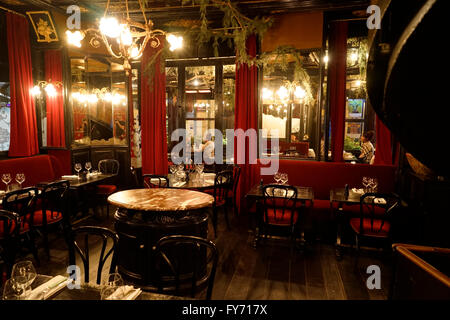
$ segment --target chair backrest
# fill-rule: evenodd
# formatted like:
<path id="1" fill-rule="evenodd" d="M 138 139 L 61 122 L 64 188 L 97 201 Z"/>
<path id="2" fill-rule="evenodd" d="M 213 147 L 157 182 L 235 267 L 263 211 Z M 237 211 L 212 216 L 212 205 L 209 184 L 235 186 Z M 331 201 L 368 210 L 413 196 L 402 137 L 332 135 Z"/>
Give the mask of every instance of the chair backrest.
<path id="1" fill-rule="evenodd" d="M 370 225 L 370 233 L 373 234 L 380 233 L 384 230 L 385 222 L 391 219 L 393 211 L 400 206 L 400 199 L 397 195 L 380 193 L 366 193 L 360 197 L 360 234 L 363 235 L 365 231 L 368 231 L 367 226 Z M 368 221 L 371 224 L 367 224 Z"/>
<path id="2" fill-rule="evenodd" d="M 54 182 L 42 185 L 42 190 L 40 196 L 43 215 L 43 224 L 47 224 L 47 216 L 46 212 L 50 212 L 51 218 L 55 218 L 60 212 L 62 215 L 66 226 L 68 226 L 69 220 L 68 214 L 69 210 L 69 189 L 70 183 L 66 180 L 62 180 L 60 181 Z"/>
<path id="3" fill-rule="evenodd" d="M 130 168 L 133 178 L 134 187 L 138 188 L 142 188 L 144 185 L 143 179 L 141 174 L 138 173 L 137 169 L 132 166 Z"/>
<path id="4" fill-rule="evenodd" d="M 116 269 L 117 261 L 116 251 L 119 238 L 116 233 L 106 228 L 94 226 L 83 226 L 72 229 L 68 244 L 69 248 L 69 265 L 76 265 L 76 258 L 75 254 L 78 253 L 83 263 L 85 276 L 85 282 L 89 283 L 90 257 L 91 247 L 89 246 L 99 245 L 100 241 L 92 241 L 93 238 L 101 238 L 101 247 L 99 252 L 96 283 L 101 284 L 102 269 L 110 256 L 111 258 L 109 273 L 114 273 Z M 82 246 L 80 246 L 80 242 L 82 242 Z M 108 250 L 109 244 L 111 246 Z"/>
<path id="5" fill-rule="evenodd" d="M 215 244 L 209 240 L 194 236 L 178 235 L 164 236 L 159 240 L 154 248 L 155 252 L 155 268 L 158 274 L 158 288 L 159 292 L 170 291 L 180 294 L 181 290 L 186 287 L 191 289 L 191 296 L 194 297 L 198 287 L 206 283 L 207 284 L 206 301 L 211 299 L 218 259 L 218 251 Z"/>
<path id="6" fill-rule="evenodd" d="M 19 231 L 20 230 L 16 227 L 20 224 L 20 218 L 18 214 L 14 212 L 6 210 L 0 210 L 0 240 L 8 241 L 11 238 L 17 235 Z"/>
<path id="7" fill-rule="evenodd" d="M 233 187 L 232 189 L 234 194 L 236 194 L 237 189 L 239 181 L 241 169 L 239 165 L 235 164 L 234 166 L 233 164 Z"/>
<path id="8" fill-rule="evenodd" d="M 165 188 L 169 187 L 169 180 L 167 176 L 162 175 L 148 174 L 144 174 L 143 176 L 144 186 L 147 188 Z"/>
<path id="9" fill-rule="evenodd" d="M 270 184 L 264 186 L 262 191 L 263 195 L 263 205 L 265 221 L 270 222 L 275 224 L 279 223 L 283 223 L 287 221 L 287 217 L 290 221 L 290 226 L 294 225 L 294 213 L 296 209 L 297 191 L 295 187 L 288 185 Z M 270 220 L 269 217 L 269 212 L 270 214 Z"/>
<path id="10" fill-rule="evenodd" d="M 216 202 L 221 201 L 225 201 L 228 195 L 228 192 L 232 190 L 233 186 L 233 171 L 231 170 L 223 170 L 225 171 L 218 172 L 215 177 L 214 188 L 214 198 Z"/>
<path id="11" fill-rule="evenodd" d="M 114 159 L 103 159 L 105 160 L 100 160 L 98 164 L 98 169 L 101 173 L 106 174 L 118 174 L 120 166 L 120 162 Z"/>
<path id="12" fill-rule="evenodd" d="M 33 221 L 34 213 L 36 205 L 36 201 L 38 194 L 38 189 L 33 187 L 28 187 L 30 188 L 25 188 L 6 193 L 5 197 L 3 198 L 2 205 L 5 210 L 12 211 L 16 213 L 20 216 L 21 220 L 21 225 L 23 229 L 27 223 L 30 228 L 33 226 Z"/>

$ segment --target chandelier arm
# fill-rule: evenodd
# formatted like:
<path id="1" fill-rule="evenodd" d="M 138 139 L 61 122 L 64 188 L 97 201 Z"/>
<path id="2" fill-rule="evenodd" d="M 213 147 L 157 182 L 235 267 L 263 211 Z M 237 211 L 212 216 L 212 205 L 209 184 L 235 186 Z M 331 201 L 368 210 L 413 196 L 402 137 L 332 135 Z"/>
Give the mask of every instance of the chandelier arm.
<path id="1" fill-rule="evenodd" d="M 107 40 L 105 35 L 101 34 L 101 37 L 109 53 L 116 58 L 119 59 L 123 58 L 123 54 L 121 52 L 118 56 L 112 49 L 112 45 L 109 44 L 108 40 Z"/>
<path id="2" fill-rule="evenodd" d="M 141 10 L 144 18 L 145 24 L 146 25 L 148 24 L 147 19 L 145 13 L 145 11 L 141 2 L 141 0 L 138 0 L 140 7 Z"/>
<path id="3" fill-rule="evenodd" d="M 106 6 L 104 14 L 104 16 L 102 17 L 106 17 L 107 12 L 109 8 L 110 0 L 108 0 Z"/>

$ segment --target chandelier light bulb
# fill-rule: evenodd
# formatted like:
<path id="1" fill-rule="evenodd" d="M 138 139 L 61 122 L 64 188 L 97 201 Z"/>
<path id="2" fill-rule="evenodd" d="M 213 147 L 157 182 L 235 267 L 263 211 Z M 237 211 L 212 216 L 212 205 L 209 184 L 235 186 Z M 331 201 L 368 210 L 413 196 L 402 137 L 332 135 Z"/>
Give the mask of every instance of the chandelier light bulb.
<path id="1" fill-rule="evenodd" d="M 183 40 L 184 39 L 180 36 L 178 37 L 172 34 L 170 34 L 169 36 L 168 34 L 167 41 L 169 42 L 170 46 L 170 51 L 173 51 L 182 48 Z"/>
<path id="2" fill-rule="evenodd" d="M 75 46 L 79 48 L 81 47 L 81 42 L 84 38 L 85 37 L 84 33 L 83 33 L 79 31 L 78 30 L 73 32 L 69 30 L 66 31 L 67 42 L 71 45 Z"/>
<path id="3" fill-rule="evenodd" d="M 270 90 L 266 88 L 263 88 L 262 91 L 262 95 L 264 100 L 272 100 L 273 98 L 273 91 Z"/>
<path id="4" fill-rule="evenodd" d="M 278 88 L 277 94 L 281 100 L 284 100 L 288 98 L 288 95 L 289 93 L 287 88 L 283 86 L 280 86 L 279 90 Z"/>
<path id="5" fill-rule="evenodd" d="M 297 99 L 302 99 L 306 96 L 306 92 L 305 91 L 302 87 L 298 86 L 295 89 L 294 94 Z"/>
<path id="6" fill-rule="evenodd" d="M 121 28 L 119 24 L 117 19 L 113 17 L 104 17 L 102 18 L 101 18 L 99 27 L 102 34 L 111 38 L 118 38 L 121 32 Z"/>
<path id="7" fill-rule="evenodd" d="M 120 40 L 123 45 L 127 46 L 131 46 L 133 42 L 133 41 L 130 29 L 129 27 L 125 25 L 121 25 L 121 29 L 122 29 L 120 36 Z"/>
<path id="8" fill-rule="evenodd" d="M 41 94 L 41 90 L 40 90 L 39 86 L 35 85 L 37 86 L 35 86 L 31 89 L 30 90 L 30 91 L 33 96 L 37 96 Z"/>
<path id="9" fill-rule="evenodd" d="M 96 103 L 98 102 L 98 98 L 96 94 L 90 94 L 87 99 L 89 103 Z"/>
<path id="10" fill-rule="evenodd" d="M 138 59 L 141 55 L 140 53 L 139 55 L 139 50 L 137 46 L 135 45 L 131 47 L 129 51 L 130 55 L 130 58 L 133 59 Z"/>
<path id="11" fill-rule="evenodd" d="M 54 85 L 50 83 L 46 85 L 45 90 L 46 92 L 49 97 L 53 97 L 57 95 L 56 89 L 55 89 Z"/>

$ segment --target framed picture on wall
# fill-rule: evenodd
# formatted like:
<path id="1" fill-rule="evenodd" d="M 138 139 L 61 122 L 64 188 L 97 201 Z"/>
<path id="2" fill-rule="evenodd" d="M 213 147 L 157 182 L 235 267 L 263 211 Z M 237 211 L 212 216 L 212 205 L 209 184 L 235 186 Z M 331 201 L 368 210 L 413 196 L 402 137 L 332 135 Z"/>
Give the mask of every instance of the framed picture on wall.
<path id="1" fill-rule="evenodd" d="M 37 42 L 44 42 L 51 43 L 49 42 L 59 41 L 57 33 L 51 16 L 48 11 L 29 11 L 31 12 L 26 12 L 31 22 L 37 38 Z"/>
<path id="2" fill-rule="evenodd" d="M 345 136 L 355 140 L 359 140 L 362 134 L 363 130 L 363 123 L 361 122 L 346 122 L 345 131 Z"/>
<path id="3" fill-rule="evenodd" d="M 349 99 L 347 100 L 346 113 L 346 119 L 364 119 L 365 105 L 365 99 Z"/>

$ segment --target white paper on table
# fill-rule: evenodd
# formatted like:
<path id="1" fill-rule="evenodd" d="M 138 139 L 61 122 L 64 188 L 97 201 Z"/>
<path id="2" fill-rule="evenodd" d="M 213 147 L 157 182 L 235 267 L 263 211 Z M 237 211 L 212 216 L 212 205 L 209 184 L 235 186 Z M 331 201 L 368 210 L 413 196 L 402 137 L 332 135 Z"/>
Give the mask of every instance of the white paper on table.
<path id="1" fill-rule="evenodd" d="M 143 291 L 140 289 L 136 289 L 132 286 L 122 286 L 118 288 L 106 299 L 109 300 L 119 300 L 117 299 L 124 300 L 133 300 Z"/>
<path id="2" fill-rule="evenodd" d="M 27 298 L 27 300 L 36 300 L 41 294 L 41 293 L 45 292 L 44 299 L 44 300 L 50 297 L 67 286 L 67 282 L 68 278 L 60 275 L 54 277 L 45 283 L 39 286 L 33 290 Z"/>

